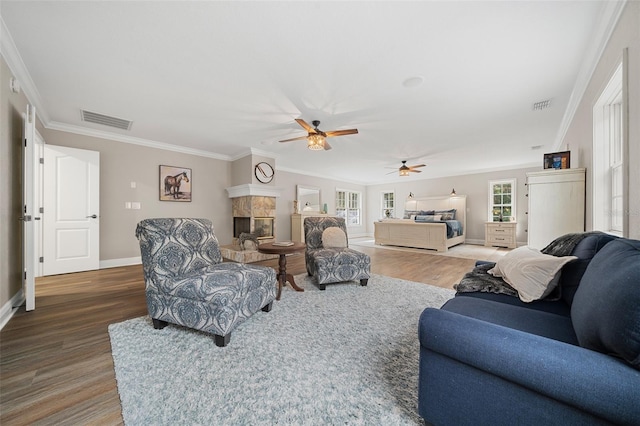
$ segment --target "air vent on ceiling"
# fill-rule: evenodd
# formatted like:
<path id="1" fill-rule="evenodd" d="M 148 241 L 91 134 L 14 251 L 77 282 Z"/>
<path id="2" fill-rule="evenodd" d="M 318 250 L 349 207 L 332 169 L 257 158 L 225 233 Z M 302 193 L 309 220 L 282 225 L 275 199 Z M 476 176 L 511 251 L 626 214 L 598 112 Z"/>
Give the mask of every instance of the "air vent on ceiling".
<path id="1" fill-rule="evenodd" d="M 533 109 L 534 111 L 539 110 L 543 110 L 550 107 L 551 105 L 551 99 L 547 99 L 549 100 L 540 101 L 533 104 Z"/>
<path id="2" fill-rule="evenodd" d="M 126 130 L 130 130 L 132 123 L 132 121 L 114 117 L 98 113 L 88 111 L 84 110 L 81 110 L 82 118 L 83 121 L 102 125 L 116 128 Z"/>

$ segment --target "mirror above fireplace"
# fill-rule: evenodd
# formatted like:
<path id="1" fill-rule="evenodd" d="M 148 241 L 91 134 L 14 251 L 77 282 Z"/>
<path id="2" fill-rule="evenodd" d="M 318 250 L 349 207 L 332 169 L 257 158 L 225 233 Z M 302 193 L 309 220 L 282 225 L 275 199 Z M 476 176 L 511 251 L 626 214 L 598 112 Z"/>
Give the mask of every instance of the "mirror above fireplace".
<path id="1" fill-rule="evenodd" d="M 300 213 L 308 214 L 309 213 L 320 213 L 321 211 L 320 189 L 316 187 L 309 186 L 303 185 L 297 185 L 297 197 L 299 209 Z"/>

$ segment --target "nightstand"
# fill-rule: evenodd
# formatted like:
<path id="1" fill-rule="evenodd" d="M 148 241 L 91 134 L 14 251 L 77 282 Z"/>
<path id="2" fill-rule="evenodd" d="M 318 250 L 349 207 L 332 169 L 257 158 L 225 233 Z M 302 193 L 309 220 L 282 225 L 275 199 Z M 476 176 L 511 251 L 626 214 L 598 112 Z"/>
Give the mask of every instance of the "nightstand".
<path id="1" fill-rule="evenodd" d="M 485 246 L 494 246 L 512 248 L 516 248 L 516 222 L 485 222 Z"/>

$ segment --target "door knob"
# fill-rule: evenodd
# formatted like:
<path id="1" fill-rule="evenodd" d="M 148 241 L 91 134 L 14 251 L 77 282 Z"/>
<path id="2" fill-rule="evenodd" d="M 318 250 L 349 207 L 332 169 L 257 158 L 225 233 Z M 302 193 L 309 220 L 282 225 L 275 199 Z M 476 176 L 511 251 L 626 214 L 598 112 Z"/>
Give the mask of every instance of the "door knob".
<path id="1" fill-rule="evenodd" d="M 86 217 L 89 218 L 91 218 L 96 219 L 97 217 L 97 215 L 95 214 L 91 215 Z"/>

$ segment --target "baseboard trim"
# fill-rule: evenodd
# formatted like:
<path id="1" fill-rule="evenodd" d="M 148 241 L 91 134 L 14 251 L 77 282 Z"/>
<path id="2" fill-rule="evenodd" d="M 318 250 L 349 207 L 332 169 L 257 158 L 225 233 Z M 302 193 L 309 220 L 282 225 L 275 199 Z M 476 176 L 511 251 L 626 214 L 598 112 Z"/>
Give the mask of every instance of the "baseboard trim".
<path id="1" fill-rule="evenodd" d="M 485 242 L 484 239 L 478 240 L 480 239 L 470 239 L 466 238 L 465 240 L 465 244 L 478 245 L 484 245 Z"/>
<path id="2" fill-rule="evenodd" d="M 99 264 L 99 268 L 102 269 L 125 266 L 136 265 L 141 264 L 141 257 L 132 257 L 130 258 L 123 258 L 117 259 L 101 260 Z"/>
<path id="3" fill-rule="evenodd" d="M 25 303 L 25 299 L 21 288 L 11 299 L 0 308 L 0 331 L 7 324 L 21 305 Z"/>

